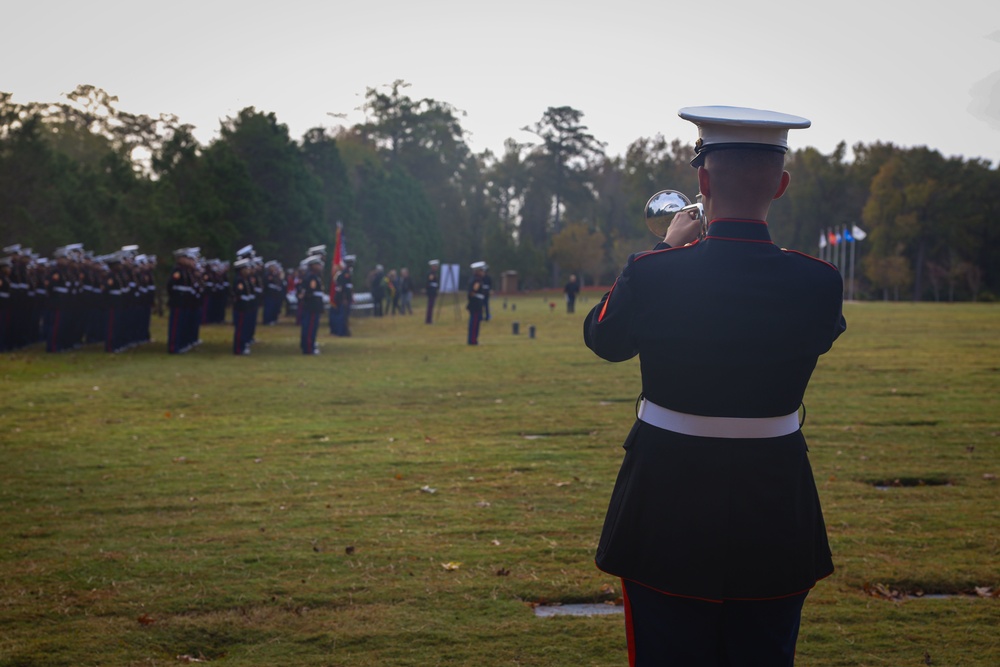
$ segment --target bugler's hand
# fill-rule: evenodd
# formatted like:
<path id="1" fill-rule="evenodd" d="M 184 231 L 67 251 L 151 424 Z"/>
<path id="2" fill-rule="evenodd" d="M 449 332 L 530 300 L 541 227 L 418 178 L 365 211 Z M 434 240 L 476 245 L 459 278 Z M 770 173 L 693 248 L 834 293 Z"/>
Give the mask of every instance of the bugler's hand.
<path id="1" fill-rule="evenodd" d="M 700 219 L 696 210 L 677 212 L 672 220 L 664 238 L 664 242 L 673 247 L 682 246 L 697 240 L 701 232 Z"/>

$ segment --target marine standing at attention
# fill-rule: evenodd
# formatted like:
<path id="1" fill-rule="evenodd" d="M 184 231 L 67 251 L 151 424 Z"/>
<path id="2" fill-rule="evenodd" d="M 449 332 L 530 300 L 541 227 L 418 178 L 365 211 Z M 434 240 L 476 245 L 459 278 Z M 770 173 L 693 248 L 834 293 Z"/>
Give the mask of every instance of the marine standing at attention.
<path id="1" fill-rule="evenodd" d="M 809 127 L 804 117 L 727 106 L 682 108 L 680 116 L 698 125 L 700 133 L 694 161 L 708 225 L 703 239 L 700 216 L 677 212 L 663 240 L 653 250 L 632 255 L 613 286 L 588 315 L 583 327 L 586 345 L 606 361 L 623 361 L 639 355 L 642 387 L 636 419 L 624 443 L 625 454 L 610 501 L 596 556 L 598 568 L 622 578 L 630 665 L 792 666 L 803 602 L 816 581 L 831 574 L 833 566 L 819 499 L 798 417 L 807 384 L 819 358 L 847 327 L 842 315 L 843 280 L 833 265 L 772 244 L 766 218 L 772 201 L 782 195 L 790 182 L 784 166 L 788 129 Z"/>
<path id="2" fill-rule="evenodd" d="M 440 277 L 440 261 L 435 259 L 429 261 L 429 267 L 425 287 L 427 298 L 427 305 L 425 323 L 430 325 L 433 320 L 433 315 L 434 305 L 438 294 Z"/>
<path id="3" fill-rule="evenodd" d="M 485 270 L 485 262 L 479 261 L 470 265 L 473 275 L 468 285 L 467 294 L 468 299 L 467 308 L 469 312 L 469 321 L 467 343 L 471 345 L 478 345 L 478 335 L 483 316 L 486 293 L 483 281 Z"/>
<path id="4" fill-rule="evenodd" d="M 353 302 L 353 269 L 355 262 L 355 255 L 346 255 L 343 259 L 343 264 L 334 278 L 335 285 L 333 298 L 331 304 L 331 333 L 338 336 L 345 337 L 350 337 L 350 315 Z"/>
<path id="5" fill-rule="evenodd" d="M 325 303 L 328 298 L 324 290 L 322 275 L 322 258 L 315 255 L 306 259 L 307 273 L 299 288 L 298 297 L 299 302 L 302 306 L 300 345 L 302 353 L 308 355 L 316 355 L 320 353 L 316 338 Z"/>
<path id="6" fill-rule="evenodd" d="M 482 262 L 483 275 L 481 280 L 482 284 L 483 302 L 483 320 L 488 322 L 491 318 L 490 307 L 490 298 L 492 290 L 492 278 L 489 272 L 489 267 L 486 262 Z"/>
<path id="7" fill-rule="evenodd" d="M 251 349 L 253 307 L 256 297 L 250 274 L 251 266 L 251 259 L 244 257 L 234 261 L 235 276 L 232 285 L 232 297 L 233 303 L 232 310 L 234 331 L 233 336 L 233 354 L 238 355 L 250 355 Z"/>

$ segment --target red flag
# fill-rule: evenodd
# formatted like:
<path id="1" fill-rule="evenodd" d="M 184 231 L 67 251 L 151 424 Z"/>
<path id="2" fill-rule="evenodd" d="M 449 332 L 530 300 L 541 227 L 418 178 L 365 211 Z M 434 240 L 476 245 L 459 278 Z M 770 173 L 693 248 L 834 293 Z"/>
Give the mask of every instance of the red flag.
<path id="1" fill-rule="evenodd" d="M 333 256 L 333 266 L 336 267 L 342 263 L 344 252 L 342 233 L 342 223 L 338 221 L 337 226 Z"/>
<path id="2" fill-rule="evenodd" d="M 832 245 L 837 245 L 838 241 L 837 234 L 831 231 L 829 232 L 828 233 L 828 240 L 831 246 Z"/>
<path id="3" fill-rule="evenodd" d="M 332 299 L 335 289 L 335 279 L 344 256 L 344 249 L 342 229 L 343 225 L 338 220 L 335 238 L 334 249 L 332 254 L 329 293 Z"/>

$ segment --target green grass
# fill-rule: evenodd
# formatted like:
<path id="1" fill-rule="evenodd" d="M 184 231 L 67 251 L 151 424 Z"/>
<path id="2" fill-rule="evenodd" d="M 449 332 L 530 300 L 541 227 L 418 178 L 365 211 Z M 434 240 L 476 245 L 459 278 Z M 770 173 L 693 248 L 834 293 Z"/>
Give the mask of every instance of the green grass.
<path id="1" fill-rule="evenodd" d="M 0 665 L 178 665 L 186 655 L 228 665 L 605 665 L 626 663 L 622 616 L 535 618 L 532 602 L 596 602 L 614 599 L 619 583 L 593 567 L 593 553 L 639 390 L 638 363 L 607 364 L 582 344 L 581 320 L 598 295 L 590 292 L 575 316 L 565 314 L 560 295 L 497 296 L 477 348 L 466 347 L 464 309 L 447 302 L 436 325 L 424 325 L 421 316 L 355 319 L 350 340 L 321 335 L 322 356 L 298 355 L 298 330 L 289 323 L 260 329 L 250 357 L 231 356 L 229 327 L 203 328 L 204 345 L 186 356 L 166 355 L 162 320 L 153 324 L 160 342 L 114 356 L 92 349 L 52 356 L 36 348 L 0 359 Z M 807 396 L 807 434 L 838 570 L 808 597 L 798 651 L 801 665 L 996 665 L 1000 656 L 1000 602 L 978 597 L 888 600 L 864 592 L 877 584 L 898 592 L 953 593 L 1000 587 L 1000 493 L 1000 308 L 993 305 L 848 304 L 849 330 L 819 365 Z M 914 486 L 875 488 L 896 480 Z"/>

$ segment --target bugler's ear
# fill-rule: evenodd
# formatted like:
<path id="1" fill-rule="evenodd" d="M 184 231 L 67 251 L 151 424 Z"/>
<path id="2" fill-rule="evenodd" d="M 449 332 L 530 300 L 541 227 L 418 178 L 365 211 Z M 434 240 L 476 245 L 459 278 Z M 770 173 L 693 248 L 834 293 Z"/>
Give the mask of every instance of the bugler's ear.
<path id="1" fill-rule="evenodd" d="M 706 197 L 710 196 L 711 192 L 710 175 L 707 169 L 703 166 L 698 168 L 699 193 Z"/>
<path id="2" fill-rule="evenodd" d="M 790 175 L 788 171 L 784 171 L 782 175 L 780 183 L 778 188 L 776 192 L 773 197 L 774 200 L 779 199 L 783 195 L 787 188 L 789 184 L 790 180 Z"/>

